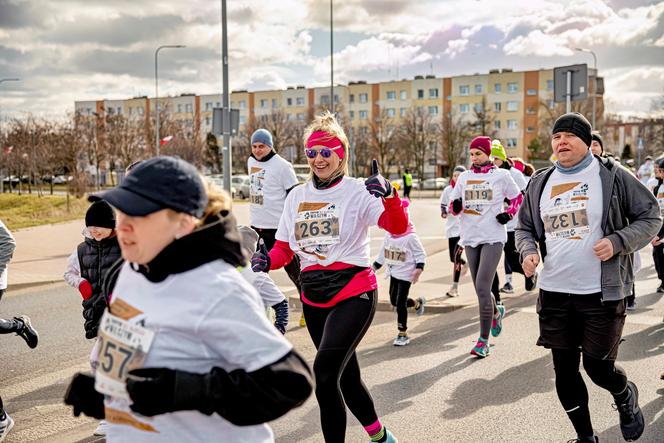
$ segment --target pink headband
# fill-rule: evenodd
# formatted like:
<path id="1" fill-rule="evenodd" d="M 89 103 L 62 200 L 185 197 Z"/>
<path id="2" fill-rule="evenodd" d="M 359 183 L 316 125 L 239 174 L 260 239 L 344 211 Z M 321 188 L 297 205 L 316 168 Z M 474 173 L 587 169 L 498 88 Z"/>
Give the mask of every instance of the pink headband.
<path id="1" fill-rule="evenodd" d="M 334 150 L 340 159 L 343 159 L 345 155 L 345 150 L 343 144 L 340 139 L 324 131 L 314 131 L 309 137 L 307 141 L 306 147 L 311 148 L 315 146 L 323 146 Z M 341 148 L 339 149 L 334 149 L 335 148 Z"/>

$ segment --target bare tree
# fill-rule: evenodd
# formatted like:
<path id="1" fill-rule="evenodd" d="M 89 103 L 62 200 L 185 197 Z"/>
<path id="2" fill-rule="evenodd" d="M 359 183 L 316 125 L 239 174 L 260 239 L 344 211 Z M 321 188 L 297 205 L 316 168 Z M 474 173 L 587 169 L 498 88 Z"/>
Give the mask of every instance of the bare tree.
<path id="1" fill-rule="evenodd" d="M 381 109 L 380 113 L 371 120 L 369 127 L 369 146 L 372 156 L 378 160 L 379 166 L 382 171 L 388 172 L 390 166 L 394 164 L 398 153 L 397 142 L 399 134 L 393 118 L 389 116 L 386 109 Z"/>
<path id="2" fill-rule="evenodd" d="M 471 133 L 471 125 L 458 116 L 451 113 L 444 118 L 441 126 L 440 137 L 443 153 L 443 159 L 446 161 L 449 168 L 453 168 L 457 165 L 467 163 L 466 147 L 468 143 Z"/>
<path id="3" fill-rule="evenodd" d="M 288 119 L 288 114 L 281 109 L 256 117 L 255 125 L 259 128 L 263 128 L 269 131 L 272 135 L 273 143 L 273 147 L 277 153 L 282 154 L 284 149 L 292 140 L 292 121 Z"/>
<path id="4" fill-rule="evenodd" d="M 473 112 L 475 119 L 474 126 L 475 132 L 494 138 L 496 132 L 493 128 L 493 124 L 495 117 L 489 109 L 486 96 L 482 96 L 482 100 L 473 108 Z"/>
<path id="5" fill-rule="evenodd" d="M 400 132 L 403 144 L 407 147 L 407 151 L 410 155 L 410 161 L 415 165 L 414 169 L 417 173 L 420 179 L 424 179 L 424 166 L 432 145 L 435 147 L 439 130 L 439 126 L 434 123 L 432 116 L 421 107 L 412 107 L 408 111 L 403 119 L 400 128 Z"/>

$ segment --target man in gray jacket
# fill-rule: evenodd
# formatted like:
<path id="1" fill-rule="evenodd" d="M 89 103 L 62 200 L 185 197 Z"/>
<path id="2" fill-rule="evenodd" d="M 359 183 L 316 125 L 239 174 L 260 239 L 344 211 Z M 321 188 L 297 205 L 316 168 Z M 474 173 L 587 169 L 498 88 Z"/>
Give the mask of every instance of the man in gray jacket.
<path id="1" fill-rule="evenodd" d="M 638 389 L 615 362 L 625 319 L 625 297 L 629 295 L 634 280 L 633 254 L 648 244 L 656 235 L 661 225 L 658 206 L 654 196 L 630 173 L 611 160 L 593 156 L 589 149 L 592 139 L 591 126 L 585 117 L 577 113 L 567 113 L 557 119 L 552 130 L 552 149 L 558 160 L 554 166 L 536 173 L 529 184 L 519 215 L 519 222 L 515 236 L 525 275 L 533 275 L 542 256 L 543 268 L 539 276 L 540 295 L 537 302 L 540 330 L 538 345 L 552 350 L 557 394 L 578 436 L 577 442 L 596 442 L 588 407 L 588 393 L 579 369 L 582 354 L 585 371 L 593 382 L 611 393 L 619 411 L 621 432 L 627 441 L 637 440 L 644 431 L 644 418 L 638 403 Z"/>

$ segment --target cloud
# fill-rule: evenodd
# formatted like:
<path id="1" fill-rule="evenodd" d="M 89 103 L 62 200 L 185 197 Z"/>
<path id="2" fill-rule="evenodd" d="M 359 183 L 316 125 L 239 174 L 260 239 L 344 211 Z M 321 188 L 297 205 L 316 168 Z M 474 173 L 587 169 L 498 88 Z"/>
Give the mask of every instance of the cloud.
<path id="1" fill-rule="evenodd" d="M 569 56 L 575 52 L 568 47 L 568 42 L 562 38 L 544 34 L 541 30 L 531 31 L 528 35 L 517 37 L 503 46 L 504 52 L 509 55 L 532 56 L 541 56 L 545 57 L 558 56 Z"/>

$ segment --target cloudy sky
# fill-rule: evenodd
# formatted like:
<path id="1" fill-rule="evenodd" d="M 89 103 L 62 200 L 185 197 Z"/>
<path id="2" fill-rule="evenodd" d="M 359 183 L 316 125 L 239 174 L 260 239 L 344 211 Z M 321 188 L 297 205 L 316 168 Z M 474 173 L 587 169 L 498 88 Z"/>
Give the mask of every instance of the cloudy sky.
<path id="1" fill-rule="evenodd" d="M 600 75 L 605 77 L 607 107 L 610 112 L 632 114 L 650 111 L 652 98 L 664 95 L 664 1 L 637 0 L 335 0 L 335 81 L 344 82 L 355 80 L 380 81 L 433 73 L 438 77 L 487 72 L 490 68 L 537 69 L 586 62 L 592 67 L 592 56 L 569 49 L 576 47 L 591 48 L 597 53 Z M 0 78 L 19 77 L 22 81 L 0 83 L 0 114 L 5 115 L 62 115 L 73 110 L 74 100 L 113 99 L 154 94 L 154 50 L 162 44 L 184 44 L 187 48 L 160 52 L 160 94 L 215 93 L 221 90 L 220 0 L 59 0 L 0 0 Z M 264 90 L 300 84 L 315 86 L 329 83 L 329 0 L 229 0 L 230 82 L 232 89 Z"/>

